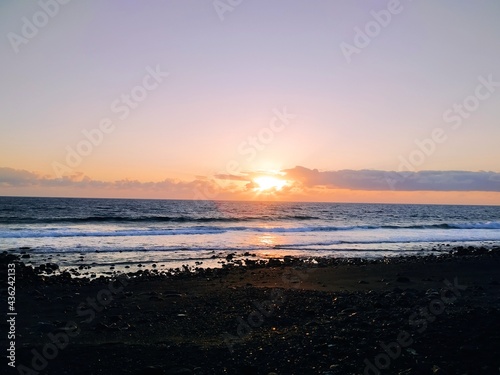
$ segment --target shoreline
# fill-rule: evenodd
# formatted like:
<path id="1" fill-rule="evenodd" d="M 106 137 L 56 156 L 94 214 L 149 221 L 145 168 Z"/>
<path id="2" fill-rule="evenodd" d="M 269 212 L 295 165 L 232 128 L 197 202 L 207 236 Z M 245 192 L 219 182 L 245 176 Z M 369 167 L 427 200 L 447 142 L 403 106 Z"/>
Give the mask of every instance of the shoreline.
<path id="1" fill-rule="evenodd" d="M 367 373 L 438 374 L 498 374 L 500 366 L 500 249 L 454 247 L 451 254 L 389 258 L 378 260 L 350 259 L 340 258 L 311 260 L 288 257 L 245 265 L 234 264 L 220 268 L 173 272 L 166 275 L 148 269 L 131 272 L 125 276 L 86 278 L 73 278 L 69 272 L 50 276 L 37 275 L 41 270 L 24 265 L 21 259 L 5 252 L 0 255 L 3 280 L 8 263 L 16 262 L 16 307 L 19 312 L 17 323 L 16 363 L 32 368 L 33 350 L 42 355 L 53 337 L 68 337 L 68 344 L 52 359 L 46 359 L 47 364 L 39 373 L 60 374 L 347 374 Z M 387 344 L 393 351 L 388 370 L 378 368 L 386 357 Z M 404 332 L 410 335 L 397 346 L 399 336 Z M 427 309 L 427 318 L 418 312 Z M 2 285 L 2 296 L 7 293 Z"/>
<path id="2" fill-rule="evenodd" d="M 135 258 L 130 258 L 130 254 L 119 251 L 112 253 L 111 258 L 109 253 L 99 251 L 72 253 L 32 253 L 30 247 L 24 247 L 9 249 L 3 252 L 20 256 L 24 263 L 37 269 L 41 267 L 46 269 L 46 275 L 55 275 L 65 271 L 70 272 L 72 277 L 93 278 L 102 276 L 111 277 L 147 270 L 164 274 L 188 270 L 192 272 L 202 269 L 224 268 L 234 266 L 246 267 L 244 266 L 264 265 L 268 262 L 282 261 L 287 258 L 307 264 L 312 261 L 321 264 L 334 264 L 340 260 L 361 259 L 368 261 L 383 261 L 387 259 L 413 257 L 440 256 L 463 252 L 469 249 L 484 249 L 488 250 L 500 247 L 497 241 L 487 241 L 480 243 L 464 243 L 460 245 L 453 243 L 436 243 L 426 248 L 412 249 L 414 248 L 391 250 L 383 249 L 371 252 L 350 250 L 346 251 L 337 251 L 327 254 L 320 252 L 311 251 L 310 255 L 298 254 L 285 248 L 251 251 L 228 250 L 224 251 L 210 251 L 210 256 L 189 258 L 173 260 L 153 260 L 157 252 L 142 250 L 134 253 Z M 141 257 L 140 254 L 148 254 L 148 257 Z"/>

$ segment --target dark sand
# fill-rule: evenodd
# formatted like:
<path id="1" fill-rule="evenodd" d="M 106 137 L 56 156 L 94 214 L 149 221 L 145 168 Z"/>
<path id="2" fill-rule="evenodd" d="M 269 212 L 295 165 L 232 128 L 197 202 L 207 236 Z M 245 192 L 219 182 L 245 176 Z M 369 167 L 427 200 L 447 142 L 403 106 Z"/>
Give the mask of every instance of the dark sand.
<path id="1" fill-rule="evenodd" d="M 20 372 L 7 366 L 8 359 L 3 356 L 0 373 L 43 374 L 374 374 L 379 372 L 383 374 L 500 374 L 500 249 L 472 249 L 454 248 L 453 253 L 439 256 L 396 258 L 377 261 L 320 259 L 313 263 L 288 257 L 243 267 L 235 265 L 215 270 L 199 270 L 194 274 L 183 272 L 172 275 L 158 275 L 154 270 L 140 271 L 121 278 L 74 279 L 67 272 L 54 276 L 39 276 L 46 267 L 32 269 L 12 255 L 1 254 L 2 299 L 5 312 L 7 305 L 7 263 L 16 261 L 16 366 L 24 365 Z M 2 319 L 2 351 L 7 352 L 7 321 Z"/>

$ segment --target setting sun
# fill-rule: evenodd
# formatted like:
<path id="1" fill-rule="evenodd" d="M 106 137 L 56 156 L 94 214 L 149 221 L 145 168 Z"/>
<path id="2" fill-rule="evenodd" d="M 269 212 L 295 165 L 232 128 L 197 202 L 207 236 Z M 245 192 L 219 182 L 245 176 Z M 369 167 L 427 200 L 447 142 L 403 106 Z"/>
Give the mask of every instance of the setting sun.
<path id="1" fill-rule="evenodd" d="M 273 190 L 280 190 L 286 185 L 286 181 L 272 176 L 261 176 L 259 177 L 258 177 L 253 180 L 256 185 L 256 190 L 260 191 Z"/>

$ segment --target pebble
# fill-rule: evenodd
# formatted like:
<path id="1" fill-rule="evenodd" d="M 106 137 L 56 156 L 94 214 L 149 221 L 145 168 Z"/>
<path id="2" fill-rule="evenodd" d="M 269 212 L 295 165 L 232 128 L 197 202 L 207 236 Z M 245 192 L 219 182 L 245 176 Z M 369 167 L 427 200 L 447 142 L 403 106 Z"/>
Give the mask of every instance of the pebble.
<path id="1" fill-rule="evenodd" d="M 410 281 L 411 280 L 407 277 L 401 276 L 397 278 L 396 281 L 402 283 L 409 283 Z"/>

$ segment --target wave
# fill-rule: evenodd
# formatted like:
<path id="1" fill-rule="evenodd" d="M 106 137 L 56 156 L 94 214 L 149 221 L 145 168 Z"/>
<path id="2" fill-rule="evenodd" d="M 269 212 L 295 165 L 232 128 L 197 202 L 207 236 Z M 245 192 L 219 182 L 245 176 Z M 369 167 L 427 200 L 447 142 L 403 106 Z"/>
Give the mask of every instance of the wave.
<path id="1" fill-rule="evenodd" d="M 485 222 L 483 223 L 450 223 L 421 225 L 381 225 L 383 226 L 369 225 L 343 226 L 337 226 L 287 227 L 230 227 L 225 229 L 236 230 L 249 230 L 257 232 L 320 232 L 324 231 L 328 232 L 339 231 L 368 230 L 379 230 L 381 229 L 396 230 L 427 229 L 500 229 L 500 222 Z"/>
<path id="2" fill-rule="evenodd" d="M 448 228 L 451 229 L 500 229 L 500 222 L 485 222 L 481 223 L 470 223 L 448 224 L 441 224 L 437 226 L 440 227 L 444 229 Z"/>
<path id="3" fill-rule="evenodd" d="M 387 238 L 375 240 L 366 239 L 346 240 L 339 240 L 319 242 L 275 245 L 271 248 L 278 250 L 301 249 L 313 250 L 314 249 L 321 250 L 325 247 L 340 245 L 378 245 L 405 244 L 428 243 L 453 243 L 457 242 L 461 243 L 469 241 L 495 241 L 499 239 L 479 238 L 478 239 L 467 237 L 449 238 L 423 237 L 421 238 L 401 238 L 387 239 Z M 387 249 L 377 249 L 377 251 L 383 251 Z"/>
<path id="4" fill-rule="evenodd" d="M 303 220 L 320 220 L 319 217 L 304 215 L 298 215 L 268 216 L 264 218 L 259 216 L 227 217 L 201 217 L 179 216 L 153 216 L 128 217 L 110 216 L 69 217 L 51 218 L 31 218 L 7 217 L 0 218 L 0 224 L 66 224 L 119 223 L 163 223 L 167 222 L 178 223 L 203 223 L 218 222 L 223 223 L 257 221 L 261 221 L 264 219 L 267 221 L 292 220 L 300 221 Z"/>
<path id="5" fill-rule="evenodd" d="M 400 226 L 394 225 L 372 226 L 368 225 L 348 226 L 312 226 L 290 227 L 263 227 L 241 226 L 223 227 L 225 226 L 196 226 L 176 228 L 154 228 L 136 229 L 90 230 L 83 228 L 52 228 L 10 229 L 0 231 L 0 238 L 33 238 L 56 237 L 104 237 L 137 236 L 160 236 L 183 235 L 204 235 L 219 234 L 229 232 L 285 233 L 331 232 L 344 231 L 376 231 L 384 230 L 388 231 L 407 230 L 491 230 L 500 229 L 500 222 L 484 222 L 480 223 L 448 223 L 425 225 L 420 225 Z"/>
<path id="6" fill-rule="evenodd" d="M 85 231 L 63 230 L 39 231 L 22 230 L 0 233 L 0 238 L 34 238 L 57 237 L 119 237 L 142 236 L 190 235 L 203 234 L 212 234 L 223 233 L 226 231 L 219 229 L 203 229 L 205 230 L 189 229 L 183 229 L 137 230 L 126 230 L 104 231 Z"/>

